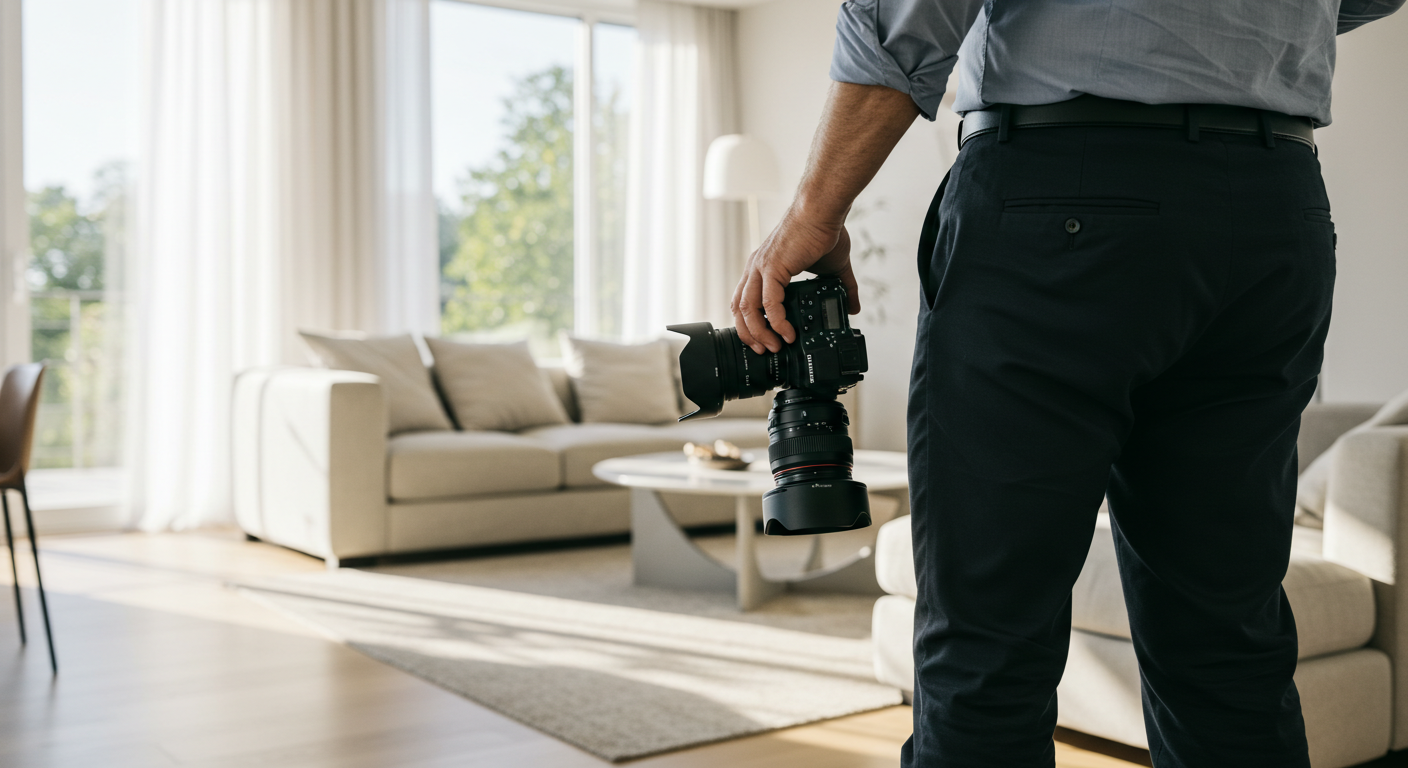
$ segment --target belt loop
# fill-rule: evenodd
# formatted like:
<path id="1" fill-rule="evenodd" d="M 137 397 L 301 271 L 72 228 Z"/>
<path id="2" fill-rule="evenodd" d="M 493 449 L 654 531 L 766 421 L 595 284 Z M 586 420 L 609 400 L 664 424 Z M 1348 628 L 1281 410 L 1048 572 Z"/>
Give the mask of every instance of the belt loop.
<path id="1" fill-rule="evenodd" d="M 1276 144 L 1274 135 L 1271 127 L 1268 113 L 1264 110 L 1258 110 L 1259 122 L 1264 143 L 1267 148 L 1275 148 Z"/>
<path id="2" fill-rule="evenodd" d="M 1187 141 L 1196 143 L 1200 141 L 1199 127 L 1199 123 L 1196 105 L 1190 104 L 1184 105 L 1185 113 L 1185 118 L 1187 134 Z"/>
<path id="3" fill-rule="evenodd" d="M 1012 108 L 1011 104 L 1001 104 L 999 110 L 1000 114 L 1000 118 L 998 134 L 998 142 L 1003 143 L 1008 142 Z"/>

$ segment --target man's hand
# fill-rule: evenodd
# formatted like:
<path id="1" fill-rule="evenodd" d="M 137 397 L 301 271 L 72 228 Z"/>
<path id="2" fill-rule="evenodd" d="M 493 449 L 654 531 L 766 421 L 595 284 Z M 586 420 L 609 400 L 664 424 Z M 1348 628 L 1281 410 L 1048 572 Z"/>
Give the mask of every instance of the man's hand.
<path id="1" fill-rule="evenodd" d="M 782 303 L 786 286 L 794 276 L 808 270 L 816 275 L 838 275 L 847 291 L 849 314 L 857 314 L 860 309 L 857 283 L 850 262 L 850 238 L 844 227 L 834 228 L 823 222 L 805 222 L 801 216 L 790 209 L 782 221 L 748 260 L 730 305 L 740 340 L 760 354 L 766 349 L 773 352 L 779 351 L 783 342 L 795 342 L 795 330 L 786 319 Z"/>
<path id="2" fill-rule="evenodd" d="M 909 95 L 886 87 L 833 83 L 797 195 L 782 220 L 748 260 L 730 306 L 740 340 L 758 353 L 779 351 L 783 344 L 795 341 L 795 330 L 785 318 L 783 304 L 784 291 L 791 278 L 803 272 L 839 276 L 848 294 L 848 313 L 855 314 L 861 310 L 857 282 L 850 263 L 850 241 L 843 222 L 853 200 L 870 181 L 919 112 Z"/>

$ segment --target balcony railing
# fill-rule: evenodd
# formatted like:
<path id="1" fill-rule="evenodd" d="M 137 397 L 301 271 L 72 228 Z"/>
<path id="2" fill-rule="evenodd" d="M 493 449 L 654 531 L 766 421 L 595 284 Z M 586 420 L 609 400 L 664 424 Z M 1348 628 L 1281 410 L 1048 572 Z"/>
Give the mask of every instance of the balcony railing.
<path id="1" fill-rule="evenodd" d="M 121 410 L 121 318 L 113 291 L 47 290 L 30 293 L 32 358 L 48 365 L 31 462 L 37 468 L 80 468 L 117 466 L 120 462 Z"/>

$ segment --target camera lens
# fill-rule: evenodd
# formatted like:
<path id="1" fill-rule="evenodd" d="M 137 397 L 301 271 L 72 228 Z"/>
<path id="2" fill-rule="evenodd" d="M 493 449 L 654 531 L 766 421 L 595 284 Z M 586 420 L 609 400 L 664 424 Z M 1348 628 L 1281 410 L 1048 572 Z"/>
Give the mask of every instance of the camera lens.
<path id="1" fill-rule="evenodd" d="M 769 462 L 777 486 L 763 498 L 765 526 L 764 532 L 771 535 L 793 535 L 823 533 L 865 527 L 870 524 L 868 495 L 864 485 L 852 479 L 853 445 L 847 431 L 849 421 L 844 407 L 834 399 L 791 388 L 777 394 L 769 420 Z"/>
<path id="2" fill-rule="evenodd" d="M 726 400 L 755 397 L 764 394 L 778 383 L 777 374 L 780 354 L 776 353 L 758 354 L 740 341 L 736 328 L 730 327 L 714 331 L 714 338 L 721 364 L 720 377 Z"/>
<path id="3" fill-rule="evenodd" d="M 741 342 L 735 328 L 714 329 L 709 322 L 668 326 L 668 330 L 688 336 L 689 341 L 680 356 L 681 380 L 685 395 L 699 409 L 683 418 L 689 419 L 715 416 L 720 412 L 725 401 L 762 395 L 780 383 L 780 353 L 758 354 Z"/>

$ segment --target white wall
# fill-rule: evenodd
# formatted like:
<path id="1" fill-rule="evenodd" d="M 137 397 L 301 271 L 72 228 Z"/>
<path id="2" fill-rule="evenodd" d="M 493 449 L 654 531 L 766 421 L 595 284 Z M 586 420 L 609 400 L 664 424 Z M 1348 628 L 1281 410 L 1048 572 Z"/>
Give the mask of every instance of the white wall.
<path id="1" fill-rule="evenodd" d="M 1335 123 L 1317 134 L 1339 237 L 1339 270 L 1334 321 L 1327 348 L 1323 392 L 1328 401 L 1382 401 L 1408 387 L 1408 138 L 1403 135 L 1408 113 L 1408 15 L 1408 10 L 1340 38 L 1333 111 Z M 928 203 L 953 156 L 955 117 L 934 124 L 919 119 L 858 203 L 865 207 L 883 199 L 887 208 L 862 223 L 889 251 L 883 261 L 857 265 L 861 276 L 887 282 L 883 323 L 874 312 L 874 291 L 861 290 L 870 307 L 854 323 L 866 333 L 872 366 L 862 389 L 860 444 L 870 448 L 903 449 L 907 387 L 918 302 L 918 283 L 915 263 L 918 235 Z M 800 178 L 810 141 L 825 99 L 838 3 L 833 0 L 775 0 L 739 10 L 741 129 L 768 142 L 777 153 L 785 189 L 790 191 Z M 762 225 L 769 229 L 781 217 L 786 198 L 761 204 Z"/>
<path id="2" fill-rule="evenodd" d="M 1334 311 L 1322 381 L 1325 399 L 1337 401 L 1384 401 L 1408 387 L 1408 134 L 1408 79 L 1408 11 L 1404 11 L 1340 37 L 1332 106 L 1333 124 L 1317 132 L 1317 141 L 1338 235 L 1338 271 Z"/>
<path id="3" fill-rule="evenodd" d="M 862 285 L 861 298 L 865 311 L 853 321 L 866 335 L 871 368 L 861 389 L 859 445 L 868 448 L 903 450 L 905 446 L 905 414 L 919 293 L 916 260 L 918 236 L 927 207 L 954 155 L 956 118 L 937 125 L 920 119 L 903 139 L 868 190 L 858 199 L 858 206 L 871 207 L 882 200 L 885 207 L 852 226 L 852 233 L 865 228 L 888 253 L 856 265 L 862 281 L 881 280 L 889 290 L 883 300 L 877 299 L 875 290 Z M 739 11 L 738 34 L 742 132 L 762 138 L 777 152 L 786 198 L 760 204 L 761 222 L 766 231 L 777 222 L 799 179 L 830 82 L 828 75 L 838 3 L 831 0 L 778 0 Z"/>

